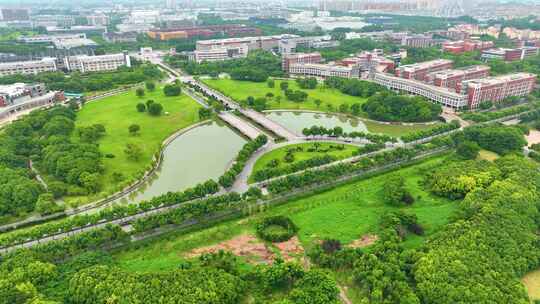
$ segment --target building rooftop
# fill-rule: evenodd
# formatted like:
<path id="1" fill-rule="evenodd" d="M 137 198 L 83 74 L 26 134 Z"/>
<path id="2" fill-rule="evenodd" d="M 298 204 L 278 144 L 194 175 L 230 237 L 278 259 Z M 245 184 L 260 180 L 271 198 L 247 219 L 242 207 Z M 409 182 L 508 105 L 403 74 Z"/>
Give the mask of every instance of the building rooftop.
<path id="1" fill-rule="evenodd" d="M 281 39 L 295 37 L 300 37 L 296 35 L 284 34 L 283 35 L 263 36 L 243 37 L 235 38 L 217 39 L 205 40 L 201 40 L 197 41 L 197 44 L 205 45 L 209 45 L 219 43 L 239 43 L 257 40 L 264 40 Z"/>
<path id="2" fill-rule="evenodd" d="M 534 78 L 538 77 L 534 74 L 530 73 L 514 73 L 512 74 L 507 74 L 505 75 L 488 77 L 480 79 L 472 79 L 465 82 L 469 85 L 473 84 L 482 85 L 491 85 L 508 82 L 516 80 L 524 79 L 529 78 Z"/>
<path id="3" fill-rule="evenodd" d="M 404 65 L 400 67 L 402 69 L 406 71 L 411 71 L 427 69 L 441 65 L 446 64 L 452 63 L 453 61 L 452 60 L 442 59 L 436 59 L 438 60 L 434 60 L 417 63 L 408 65 Z"/>
<path id="4" fill-rule="evenodd" d="M 53 39 L 52 41 L 54 45 L 57 49 L 69 49 L 78 47 L 89 46 L 97 46 L 98 44 L 92 40 L 87 38 L 75 38 L 65 39 L 59 38 L 61 39 Z"/>
<path id="5" fill-rule="evenodd" d="M 456 69 L 448 69 L 430 73 L 430 75 L 443 78 L 449 78 L 460 75 L 482 71 L 490 70 L 490 67 L 482 65 L 472 65 L 474 66 L 469 66 L 464 68 Z"/>

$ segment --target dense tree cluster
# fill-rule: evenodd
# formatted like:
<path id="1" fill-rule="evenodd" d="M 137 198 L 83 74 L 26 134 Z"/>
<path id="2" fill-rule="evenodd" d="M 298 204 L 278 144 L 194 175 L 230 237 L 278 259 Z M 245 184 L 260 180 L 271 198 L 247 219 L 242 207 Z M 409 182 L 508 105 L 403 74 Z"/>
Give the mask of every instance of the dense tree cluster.
<path id="1" fill-rule="evenodd" d="M 239 278 L 221 270 L 206 268 L 182 270 L 174 270 L 169 272 L 140 274 L 124 271 L 118 268 L 111 268 L 107 266 L 95 266 L 83 270 L 77 273 L 69 282 L 69 299 L 74 303 L 86 304 L 95 303 L 106 303 L 111 301 L 134 302 L 149 303 L 167 302 L 172 303 L 213 303 L 228 304 L 238 303 L 245 283 Z"/>
<path id="2" fill-rule="evenodd" d="M 442 112 L 442 107 L 438 104 L 430 102 L 422 97 L 411 97 L 400 95 L 396 95 L 389 93 L 381 93 L 371 96 L 362 106 L 362 110 L 367 113 L 370 118 L 378 120 L 387 121 L 420 122 L 435 121 Z"/>
<path id="3" fill-rule="evenodd" d="M 68 193 L 77 194 L 89 192 L 95 192 L 99 190 L 99 182 L 98 175 L 102 171 L 101 158 L 98 147 L 93 142 L 105 132 L 103 126 L 97 125 L 77 129 L 80 141 L 74 141 L 71 136 L 74 129 L 75 112 L 69 107 L 58 106 L 48 110 L 37 110 L 7 126 L 4 133 L 0 137 L 0 168 L 7 167 L 4 172 L 6 177 L 10 177 L 10 181 L 6 180 L 3 187 L 11 186 L 13 188 L 2 188 L 8 192 L 0 197 L 0 215 L 10 214 L 15 215 L 34 210 L 39 194 L 43 191 L 36 181 L 30 179 L 34 176 L 25 170 L 32 159 L 34 166 L 42 172 L 55 178 L 63 183 L 52 182 L 51 193 L 56 198 Z M 12 191 L 19 188 L 21 191 Z"/>
<path id="4" fill-rule="evenodd" d="M 520 127 L 516 126 L 511 127 L 500 124 L 493 124 L 489 125 L 473 126 L 463 129 L 463 139 L 475 142 L 481 147 L 502 155 L 514 152 L 519 152 L 527 143 L 524 137 L 524 132 Z M 457 134 L 457 138 L 459 141 L 461 137 L 461 133 Z"/>
<path id="5" fill-rule="evenodd" d="M 291 101 L 297 102 L 301 102 L 306 101 L 308 97 L 308 93 L 305 92 L 301 90 L 297 90 L 287 89 L 285 91 L 284 89 L 284 94 L 287 99 Z"/>
<path id="6" fill-rule="evenodd" d="M 501 172 L 494 164 L 488 161 L 482 161 L 468 160 L 470 161 L 450 162 L 443 166 L 434 169 L 427 173 L 425 178 L 424 183 L 428 190 L 438 195 L 453 199 L 461 199 L 468 193 L 478 188 L 483 188 L 488 186 L 501 176 Z"/>
<path id="7" fill-rule="evenodd" d="M 314 89 L 317 87 L 318 83 L 317 79 L 314 77 L 307 77 L 305 78 L 300 78 L 296 79 L 296 81 L 299 87 L 303 89 Z"/>
<path id="8" fill-rule="evenodd" d="M 495 161 L 503 179 L 496 181 L 484 188 L 478 188 L 470 193 L 460 205 L 461 217 L 435 236 L 426 246 L 425 251 L 415 264 L 413 273 L 417 294 L 423 303 L 439 303 L 443 304 L 459 302 L 474 303 L 529 303 L 528 297 L 518 278 L 526 272 L 537 267 L 540 253 L 537 233 L 538 229 L 538 188 L 539 174 L 536 166 L 522 158 L 513 156 L 501 158 Z"/>
<path id="9" fill-rule="evenodd" d="M 266 81 L 270 75 L 278 77 L 283 76 L 281 69 L 281 61 L 279 57 L 275 56 L 270 52 L 260 50 L 256 51 L 250 52 L 246 58 L 237 59 L 215 62 L 208 62 L 196 63 L 180 57 L 169 57 L 168 62 L 176 67 L 180 67 L 189 74 L 194 75 L 201 75 L 208 74 L 212 76 L 218 76 L 218 74 L 224 72 L 230 74 L 231 78 L 238 80 L 246 80 L 262 82 Z"/>
<path id="10" fill-rule="evenodd" d="M 224 187 L 231 187 L 235 181 L 236 177 L 244 168 L 247 161 L 253 153 L 266 144 L 268 139 L 265 135 L 259 135 L 256 139 L 245 144 L 236 157 L 234 163 L 219 179 L 219 184 Z"/>
<path id="11" fill-rule="evenodd" d="M 181 93 L 181 88 L 179 84 L 166 84 L 163 89 L 165 96 L 179 96 Z"/>
<path id="12" fill-rule="evenodd" d="M 386 89 L 379 85 L 372 82 L 362 80 L 342 78 L 340 77 L 327 77 L 324 82 L 325 86 L 337 89 L 343 93 L 349 95 L 353 96 L 357 96 L 366 98 L 370 97 L 374 95 L 378 92 L 386 91 Z"/>
<path id="13" fill-rule="evenodd" d="M 0 84 L 10 84 L 18 82 L 41 82 L 45 84 L 49 90 L 61 90 L 78 93 L 83 92 L 109 90 L 121 85 L 135 84 L 149 80 L 161 78 L 163 74 L 156 66 L 145 64 L 143 65 L 129 68 L 125 67 L 118 68 L 118 71 L 112 72 L 95 73 L 85 74 L 72 73 L 68 76 L 61 72 L 47 73 L 43 73 L 36 75 L 25 75 L 19 74 L 7 76 L 0 78 Z"/>

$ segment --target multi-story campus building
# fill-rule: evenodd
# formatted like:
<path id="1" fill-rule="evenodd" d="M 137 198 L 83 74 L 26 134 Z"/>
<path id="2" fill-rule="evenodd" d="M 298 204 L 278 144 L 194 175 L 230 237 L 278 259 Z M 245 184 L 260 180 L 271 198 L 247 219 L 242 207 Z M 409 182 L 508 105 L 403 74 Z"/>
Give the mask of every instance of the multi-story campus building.
<path id="1" fill-rule="evenodd" d="M 522 60 L 529 57 L 538 55 L 539 51 L 539 47 L 524 47 L 520 48 L 511 49 L 505 48 L 498 48 L 483 50 L 481 57 L 484 60 L 489 60 L 494 59 L 508 61 L 517 61 Z"/>
<path id="2" fill-rule="evenodd" d="M 296 52 L 298 47 L 313 48 L 326 48 L 335 47 L 339 45 L 339 41 L 333 41 L 330 35 L 321 36 L 305 37 L 292 36 L 290 35 L 281 38 L 279 42 L 279 52 L 282 54 L 287 54 Z"/>
<path id="3" fill-rule="evenodd" d="M 17 74 L 36 74 L 44 72 L 53 72 L 57 71 L 57 67 L 56 58 L 44 58 L 40 60 L 12 62 L 0 63 L 0 77 Z"/>
<path id="4" fill-rule="evenodd" d="M 422 81 L 425 81 L 428 74 L 434 72 L 452 68 L 452 61 L 444 59 L 438 59 L 436 60 L 428 61 L 414 64 L 399 66 L 401 67 L 397 68 L 395 74 L 399 77 L 409 79 L 414 79 Z"/>
<path id="5" fill-rule="evenodd" d="M 346 66 L 327 64 L 303 63 L 299 63 L 297 64 L 290 64 L 288 70 L 290 75 L 307 76 L 323 78 L 331 77 L 354 78 L 360 78 L 360 69 L 358 65 Z"/>
<path id="6" fill-rule="evenodd" d="M 401 40 L 401 45 L 404 46 L 412 47 L 417 48 L 425 48 L 434 46 L 442 44 L 442 40 L 438 39 L 434 39 L 432 36 L 428 35 L 410 35 L 403 37 Z"/>
<path id="7" fill-rule="evenodd" d="M 442 44 L 443 51 L 452 53 L 457 54 L 478 50 L 483 50 L 491 48 L 495 45 L 492 41 L 468 40 L 462 40 L 460 41 L 449 41 Z"/>
<path id="8" fill-rule="evenodd" d="M 487 77 L 489 76 L 490 68 L 491 67 L 479 65 L 475 65 L 460 69 L 452 69 L 435 72 L 428 74 L 426 81 L 436 86 L 448 88 L 452 90 L 458 91 L 458 87 L 462 81 Z"/>
<path id="9" fill-rule="evenodd" d="M 313 53 L 306 53 L 284 54 L 282 56 L 282 68 L 284 72 L 289 73 L 289 66 L 296 64 L 317 64 L 322 62 L 322 57 L 319 53 L 315 52 Z"/>
<path id="10" fill-rule="evenodd" d="M 247 45 L 250 51 L 258 49 L 269 50 L 276 49 L 278 46 L 280 40 L 285 38 L 292 37 L 299 37 L 297 36 L 284 34 L 286 35 L 264 36 L 250 37 L 234 38 L 222 39 L 202 40 L 198 40 L 196 44 L 196 50 L 199 51 L 205 50 L 209 50 L 221 47 L 237 47 L 243 45 Z"/>
<path id="11" fill-rule="evenodd" d="M 516 74 L 511 74 L 487 78 L 464 81 L 461 85 L 460 91 L 466 94 L 469 107 L 472 108 L 476 108 L 482 102 L 487 101 L 498 102 L 510 96 L 525 96 L 531 93 L 534 89 L 536 81 L 536 75 L 528 73 L 514 73 Z"/>
<path id="12" fill-rule="evenodd" d="M 247 57 L 249 50 L 248 44 L 239 44 L 241 45 L 220 46 L 209 49 L 199 50 L 194 51 L 190 59 L 199 63 L 206 61 L 222 61 L 232 59 L 243 58 Z"/>
<path id="13" fill-rule="evenodd" d="M 446 106 L 457 109 L 467 107 L 467 97 L 459 93 L 449 90 L 448 88 L 440 87 L 429 84 L 413 79 L 403 78 L 384 73 L 374 73 L 373 81 L 387 88 L 399 91 L 404 91 L 413 94 L 425 97 L 428 99 Z"/>
<path id="14" fill-rule="evenodd" d="M 395 61 L 391 59 L 387 58 L 383 56 L 383 51 L 376 49 L 370 52 L 366 51 L 360 53 L 353 57 L 349 57 L 341 60 L 339 63 L 346 66 L 357 65 L 360 67 L 362 71 L 369 71 L 388 72 L 394 69 L 395 65 Z"/>
<path id="15" fill-rule="evenodd" d="M 22 103 L 26 101 L 35 97 L 44 95 L 46 92 L 45 86 L 42 84 L 33 84 L 17 83 L 7 85 L 0 85 L 0 107 L 4 107 L 16 104 Z"/>
<path id="16" fill-rule="evenodd" d="M 527 73 L 519 73 L 500 76 L 467 80 L 455 83 L 455 89 L 450 89 L 443 85 L 439 86 L 412 79 L 406 79 L 383 73 L 375 73 L 373 80 L 377 83 L 391 89 L 408 92 L 412 94 L 419 95 L 431 100 L 453 108 L 463 108 L 467 107 L 472 109 L 477 108 L 479 104 L 485 101 L 499 102 L 505 98 L 512 96 L 524 96 L 529 94 L 533 91 L 536 79 L 536 75 Z M 453 86 L 452 82 L 446 85 Z"/>
<path id="17" fill-rule="evenodd" d="M 125 66 L 130 67 L 131 63 L 129 55 L 125 51 L 124 53 L 114 54 L 110 54 L 95 56 L 89 56 L 85 55 L 77 56 L 71 56 L 64 58 L 64 63 L 67 70 L 74 71 L 80 71 L 81 73 L 103 71 L 109 71 L 118 69 L 121 66 Z"/>
<path id="18" fill-rule="evenodd" d="M 235 24 L 229 24 L 227 25 L 203 26 L 197 26 L 162 29 L 157 29 L 149 30 L 147 33 L 152 39 L 161 40 L 182 39 L 196 37 L 211 37 L 221 33 L 231 37 L 238 36 L 260 35 L 262 31 L 258 28 Z"/>

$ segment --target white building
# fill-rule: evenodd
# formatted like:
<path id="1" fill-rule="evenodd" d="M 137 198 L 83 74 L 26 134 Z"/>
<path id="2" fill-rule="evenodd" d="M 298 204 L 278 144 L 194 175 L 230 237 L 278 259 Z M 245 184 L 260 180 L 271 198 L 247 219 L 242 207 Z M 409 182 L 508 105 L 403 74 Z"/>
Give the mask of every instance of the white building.
<path id="1" fill-rule="evenodd" d="M 73 71 L 79 71 L 82 73 L 92 72 L 107 71 L 117 70 L 121 66 L 125 66 L 130 67 L 131 63 L 129 55 L 125 51 L 124 53 L 93 56 L 84 55 L 76 56 L 69 56 L 64 59 L 64 63 L 67 69 Z"/>
<path id="2" fill-rule="evenodd" d="M 355 65 L 351 66 L 344 66 L 325 64 L 303 63 L 297 63 L 289 65 L 289 74 L 293 75 L 302 76 L 309 76 L 323 78 L 331 77 L 354 78 L 359 78 L 360 74 L 360 70 L 359 66 Z"/>
<path id="3" fill-rule="evenodd" d="M 240 45 L 234 45 L 228 46 L 214 47 L 210 49 L 198 50 L 194 51 L 192 60 L 193 60 L 199 63 L 206 61 L 222 61 L 226 60 L 239 58 L 243 58 L 247 57 L 249 50 L 248 44 L 242 44 Z"/>
<path id="4" fill-rule="evenodd" d="M 466 107 L 468 104 L 467 96 L 449 90 L 449 89 L 428 84 L 422 82 L 417 80 L 402 78 L 383 73 L 374 73 L 374 82 L 390 89 L 407 92 L 411 94 L 422 96 L 428 99 L 446 106 L 457 109 Z"/>
<path id="5" fill-rule="evenodd" d="M 42 58 L 44 59 L 33 61 L 10 62 L 4 63 L 0 63 L 0 77 L 17 74 L 36 74 L 44 72 L 53 72 L 57 71 L 56 58 Z"/>

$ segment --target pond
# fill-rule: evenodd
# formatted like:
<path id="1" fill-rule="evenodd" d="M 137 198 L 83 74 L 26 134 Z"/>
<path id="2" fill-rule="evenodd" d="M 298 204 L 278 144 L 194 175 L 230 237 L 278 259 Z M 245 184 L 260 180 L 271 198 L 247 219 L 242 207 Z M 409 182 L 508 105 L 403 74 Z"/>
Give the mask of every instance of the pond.
<path id="1" fill-rule="evenodd" d="M 198 183 L 211 179 L 217 180 L 225 171 L 245 143 L 244 139 L 222 123 L 212 122 L 188 131 L 174 139 L 165 149 L 160 167 L 150 179 L 136 191 L 116 201 L 122 203 L 134 203 L 147 200 L 170 191 L 181 191 L 194 186 Z"/>
<path id="2" fill-rule="evenodd" d="M 310 112 L 294 111 L 270 111 L 265 113 L 268 118 L 301 135 L 302 129 L 315 125 L 330 128 L 338 126 L 342 127 L 345 132 L 360 131 L 384 134 L 395 137 L 399 137 L 417 131 L 433 127 L 436 122 L 428 124 L 419 124 L 409 123 L 405 124 L 399 123 L 386 123 L 343 115 Z"/>
<path id="3" fill-rule="evenodd" d="M 283 112 L 270 112 L 266 113 L 268 118 L 299 134 L 302 134 L 302 130 L 307 127 L 310 127 L 314 125 L 321 126 L 328 128 L 333 128 L 337 126 L 342 127 L 345 132 L 358 131 L 368 131 L 367 126 L 361 120 L 345 116 L 346 115 L 336 115 L 319 113 L 305 112 Z"/>

